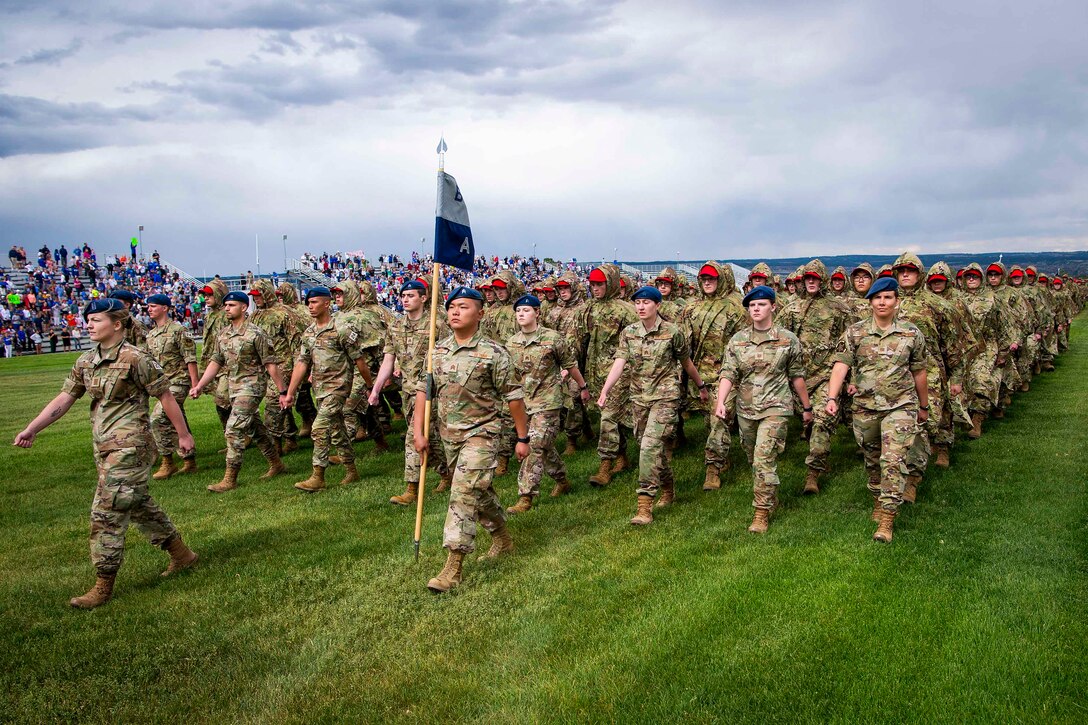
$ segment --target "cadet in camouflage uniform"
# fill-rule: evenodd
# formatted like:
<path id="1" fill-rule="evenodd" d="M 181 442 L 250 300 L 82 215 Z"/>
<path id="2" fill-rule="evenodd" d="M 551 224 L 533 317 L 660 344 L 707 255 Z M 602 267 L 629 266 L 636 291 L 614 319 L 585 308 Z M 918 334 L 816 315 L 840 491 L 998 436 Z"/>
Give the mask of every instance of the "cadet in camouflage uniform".
<path id="1" fill-rule="evenodd" d="M 586 342 L 586 359 L 585 376 L 589 385 L 591 396 L 599 396 L 615 359 L 622 331 L 638 319 L 632 304 L 620 298 L 620 270 L 614 265 L 607 263 L 590 272 L 589 279 L 592 298 L 588 303 L 585 316 Z M 598 445 L 599 467 L 597 472 L 589 477 L 589 483 L 596 487 L 608 486 L 612 477 L 628 467 L 626 430 L 632 427 L 631 414 L 627 399 L 630 375 L 626 374 L 620 377 L 605 406 L 600 409 L 600 429 Z"/>
<path id="2" fill-rule="evenodd" d="M 161 368 L 170 382 L 170 391 L 184 418 L 184 404 L 191 388 L 197 380 L 195 343 L 183 327 L 169 318 L 171 299 L 161 293 L 147 298 L 149 315 L 155 323 L 155 327 L 148 333 L 147 340 L 148 351 Z M 176 451 L 183 461 L 182 474 L 197 471 L 195 449 L 184 452 L 179 450 L 176 430 L 161 404 L 156 404 L 151 416 L 151 427 L 157 450 L 162 459 L 160 469 L 151 477 L 155 480 L 166 480 L 179 471 L 172 458 Z"/>
<path id="3" fill-rule="evenodd" d="M 1043 362 L 1049 358 L 1048 350 L 1055 327 L 1055 311 L 1050 299 L 1041 286 L 1037 284 L 1038 273 L 1035 265 L 1028 265 L 1025 270 L 1026 282 L 1023 289 L 1036 311 L 1039 323 L 1039 327 L 1032 336 L 1035 340 L 1034 347 L 1034 353 L 1031 360 L 1033 374 L 1039 374 L 1042 370 Z"/>
<path id="4" fill-rule="evenodd" d="M 557 300 L 551 316 L 551 325 L 571 346 L 580 370 L 586 369 L 585 355 L 587 336 L 587 319 L 588 303 L 580 280 L 574 272 L 569 271 L 563 273 L 556 282 Z M 589 425 L 587 410 L 574 381 L 568 377 L 565 382 L 569 394 L 563 397 L 562 425 L 566 436 L 566 445 L 563 456 L 573 455 L 577 450 L 579 436 L 584 436 L 587 441 L 592 439 L 592 430 Z"/>
<path id="5" fill-rule="evenodd" d="M 1048 318 L 1052 318 L 1052 312 L 1034 295 L 1034 290 L 1025 284 L 1026 273 L 1020 266 L 1014 265 L 1009 271 L 1006 283 L 1023 301 L 1022 309 L 1031 312 L 1026 318 L 1027 323 L 1024 336 L 1023 344 L 1014 357 L 1021 383 L 1018 392 L 1028 392 L 1033 374 L 1033 364 L 1039 356 L 1040 342 L 1042 338 L 1040 331 L 1045 325 Z"/>
<path id="6" fill-rule="evenodd" d="M 876 277 L 875 269 L 867 262 L 863 262 L 851 271 L 851 293 L 846 299 L 851 315 L 850 323 L 868 318 L 871 313 L 871 309 L 866 295 Z"/>
<path id="7" fill-rule="evenodd" d="M 964 283 L 964 299 L 968 312 L 974 321 L 974 327 L 983 346 L 979 353 L 973 358 L 968 369 L 966 384 L 968 396 L 968 408 L 972 422 L 972 428 L 968 435 L 972 440 L 981 437 L 983 422 L 998 404 L 1001 380 L 1001 369 L 1007 362 L 1007 350 L 1014 341 L 1007 315 L 1003 315 L 991 288 L 983 283 L 983 269 L 975 262 L 966 267 L 963 277 Z"/>
<path id="8" fill-rule="evenodd" d="M 198 558 L 183 542 L 177 529 L 149 493 L 149 478 L 155 454 L 148 411 L 148 397 L 156 397 L 177 430 L 179 448 L 186 453 L 194 448 L 192 437 L 170 391 L 170 382 L 152 357 L 124 341 L 126 320 L 131 316 L 118 299 L 99 299 L 88 304 L 83 314 L 94 347 L 78 357 L 60 392 L 14 440 L 14 445 L 30 449 L 39 433 L 64 415 L 81 396 L 91 394 L 90 412 L 95 461 L 99 480 L 91 509 L 90 556 L 97 575 L 95 585 L 86 593 L 69 601 L 72 607 L 91 609 L 110 600 L 116 576 L 123 562 L 125 535 L 131 522 L 158 547 L 170 553 L 170 563 L 163 576 L 192 566 Z"/>
<path id="9" fill-rule="evenodd" d="M 832 273 L 830 279 L 830 293 L 831 295 L 844 301 L 851 295 L 847 287 L 847 281 L 846 270 L 844 266 L 840 265 Z"/>
<path id="10" fill-rule="evenodd" d="M 827 412 L 828 383 L 835 346 L 849 323 L 849 313 L 843 303 L 828 294 L 829 280 L 826 266 L 818 259 L 813 259 L 800 270 L 804 293 L 787 306 L 776 321 L 778 326 L 795 334 L 802 345 L 806 387 L 815 413 L 809 434 L 809 453 L 806 459 L 808 470 L 803 491 L 806 495 L 819 493 L 819 478 L 829 470 L 828 461 L 832 436 L 839 422 L 838 416 L 829 416 Z"/>
<path id="11" fill-rule="evenodd" d="M 833 415 L 837 412 L 839 395 L 847 375 L 851 374 L 856 391 L 853 397 L 853 428 L 856 439 L 863 452 L 868 480 L 868 489 L 874 500 L 872 520 L 880 522 L 873 539 L 885 543 L 892 541 L 895 517 L 902 502 L 908 468 L 907 459 L 920 427 L 928 415 L 928 398 L 926 340 L 920 328 L 896 315 L 898 285 L 894 278 L 879 278 L 868 292 L 873 310 L 873 318 L 852 324 L 837 344 L 827 403 L 828 412 Z"/>
<path id="12" fill-rule="evenodd" d="M 565 467 L 555 448 L 555 443 L 560 427 L 560 416 L 566 392 L 562 372 L 574 380 L 583 401 L 589 401 L 588 388 L 578 368 L 573 350 L 561 333 L 538 325 L 540 300 L 532 295 L 524 295 L 514 303 L 516 319 L 520 330 L 507 341 L 506 347 L 521 378 L 528 424 L 530 453 L 521 463 L 518 478 L 519 501 L 507 509 L 507 513 L 518 514 L 530 510 L 539 493 L 541 478 L 546 474 L 556 482 L 550 496 L 557 497 L 568 492 L 570 488 Z"/>
<path id="13" fill-rule="evenodd" d="M 666 266 L 654 280 L 654 284 L 662 295 L 663 300 L 660 311 L 661 316 L 668 321 L 679 322 L 681 318 L 681 314 L 687 302 L 680 294 L 680 287 L 679 276 L 673 268 Z"/>
<path id="14" fill-rule="evenodd" d="M 137 320 L 132 308 L 139 299 L 138 295 L 128 290 L 122 289 L 116 289 L 109 294 L 110 298 L 117 299 L 123 302 L 130 315 L 126 323 L 125 340 L 147 353 L 147 328 Z"/>
<path id="15" fill-rule="evenodd" d="M 770 517 L 777 505 L 777 490 L 780 482 L 777 473 L 777 458 L 785 450 L 788 424 L 793 411 L 792 385 L 803 406 L 803 419 L 807 425 L 814 417 L 805 385 L 802 346 L 795 334 L 774 324 L 773 313 L 776 295 L 770 287 L 758 286 L 746 295 L 743 302 L 748 311 L 752 324 L 733 335 L 726 347 L 717 394 L 716 416 L 725 419 L 727 395 L 736 387 L 736 409 L 741 441 L 753 470 L 754 518 L 748 530 L 753 533 L 766 533 Z"/>
<path id="16" fill-rule="evenodd" d="M 986 270 L 987 283 L 994 293 L 995 299 L 1003 314 L 1007 316 L 1012 337 L 1014 341 L 1001 355 L 1002 364 L 1002 377 L 998 404 L 992 413 L 993 417 L 999 419 L 1004 417 L 1006 408 L 1010 405 L 1012 392 L 1019 389 L 1022 382 L 1015 361 L 1015 356 L 1024 340 L 1030 323 L 1024 301 L 1012 288 L 1005 284 L 1006 270 L 1002 262 L 996 262 L 989 265 Z"/>
<path id="17" fill-rule="evenodd" d="M 277 296 L 270 280 L 258 279 L 249 293 L 258 310 L 250 317 L 250 322 L 263 330 L 271 343 L 273 351 L 283 370 L 293 370 L 295 354 L 300 344 L 300 335 L 293 319 Z M 280 406 L 281 389 L 269 378 L 266 387 L 265 396 L 264 424 L 280 455 L 297 449 L 297 440 L 289 436 L 287 420 L 291 413 Z"/>
<path id="18" fill-rule="evenodd" d="M 237 489 L 237 477 L 242 465 L 244 453 L 248 440 L 254 441 L 270 465 L 260 479 L 270 479 L 286 470 L 271 438 L 260 417 L 259 405 L 267 387 L 266 376 L 270 376 L 280 391 L 284 389 L 277 358 L 267 335 L 258 327 L 246 321 L 246 312 L 249 306 L 249 297 L 244 293 L 235 290 L 224 297 L 224 309 L 229 323 L 217 336 L 214 351 L 203 376 L 190 391 L 190 397 L 196 399 L 221 370 L 225 371 L 231 404 L 231 410 L 225 433 L 227 444 L 225 473 L 221 481 L 208 487 L 209 491 L 216 493 Z"/>
<path id="19" fill-rule="evenodd" d="M 383 360 L 369 397 L 369 403 L 378 404 L 380 392 L 395 373 L 399 371 L 403 414 L 409 431 L 413 430 L 415 407 L 415 395 L 421 378 L 425 378 L 427 351 L 429 342 L 430 300 L 427 287 L 421 280 L 410 280 L 401 287 L 400 296 L 405 314 L 395 320 L 386 337 L 383 350 Z M 406 506 L 416 502 L 420 477 L 421 457 L 415 449 L 413 436 L 405 435 L 405 454 L 404 479 L 406 486 L 404 493 L 390 498 L 390 503 Z M 445 459 L 445 452 L 438 431 L 438 419 L 432 409 L 428 462 L 439 473 L 440 481 L 434 492 L 442 492 L 449 488 L 451 475 Z M 436 314 L 436 342 L 445 339 L 450 333 L 444 314 Z"/>
<path id="20" fill-rule="evenodd" d="M 380 367 L 385 340 L 386 326 L 384 318 L 376 309 L 364 309 L 360 287 L 352 280 L 346 280 L 331 289 L 339 310 L 334 314 L 337 324 L 355 333 L 356 343 L 361 351 L 371 379 Z M 344 404 L 343 416 L 349 441 L 365 440 L 368 436 L 374 438 L 376 450 L 384 452 L 389 449 L 380 420 L 376 414 L 381 405 L 380 394 L 378 402 L 371 411 L 368 401 L 369 384 L 359 375 L 354 377 L 351 390 Z"/>
<path id="21" fill-rule="evenodd" d="M 394 379 L 391 385 L 382 390 L 379 403 L 371 407 L 367 402 L 368 423 L 371 427 L 371 436 L 375 441 L 377 451 L 384 452 L 390 449 L 383 436 L 393 433 L 391 411 L 399 410 L 401 404 L 399 392 L 399 381 Z M 382 349 L 384 345 L 384 339 L 397 317 L 388 307 L 378 302 L 376 289 L 370 281 L 362 280 L 359 284 L 362 311 L 378 316 L 381 320 L 380 329 L 382 344 L 375 350 L 365 350 L 372 376 L 376 374 L 382 360 Z M 428 281 L 422 280 L 426 286 Z"/>
<path id="22" fill-rule="evenodd" d="M 639 442 L 639 485 L 637 489 L 638 511 L 629 523 L 636 525 L 652 524 L 654 500 L 659 488 L 663 494 L 655 506 L 659 508 L 670 505 L 676 496 L 671 464 L 672 450 L 669 444 L 676 427 L 681 396 L 680 375 L 681 368 L 700 391 L 701 402 L 708 400 L 707 385 L 692 361 L 687 337 L 678 325 L 664 320 L 657 314 L 662 298 L 656 287 L 645 286 L 635 292 L 633 298 L 639 320 L 623 329 L 613 364 L 598 399 L 598 405 L 604 410 L 610 392 L 623 375 L 625 367 L 630 367 L 629 399 L 633 418 L 635 435 Z"/>
<path id="23" fill-rule="evenodd" d="M 502 270 L 489 281 L 495 295 L 495 303 L 486 311 L 481 327 L 483 334 L 502 346 L 517 331 L 512 302 L 523 295 L 525 291 L 524 285 L 510 270 Z M 514 431 L 513 420 L 504 408 L 500 413 L 502 421 L 502 428 L 498 444 L 498 452 L 499 460 L 495 475 L 501 476 L 506 474 L 514 446 Z"/>
<path id="24" fill-rule="evenodd" d="M 731 267 L 709 259 L 700 269 L 698 281 L 702 295 L 684 308 L 682 328 L 689 342 L 692 360 L 702 380 L 714 380 L 719 374 L 727 341 L 744 325 L 745 314 L 735 295 L 735 283 Z M 694 381 L 688 380 L 687 411 L 701 413 L 706 423 L 707 437 L 704 448 L 705 475 L 703 485 L 703 491 L 717 490 L 721 486 L 720 473 L 729 469 L 731 441 L 730 425 L 734 395 L 725 402 L 728 414 L 726 420 L 716 416 L 703 391 L 694 386 Z"/>
<path id="25" fill-rule="evenodd" d="M 502 427 L 501 408 L 508 406 L 516 429 L 517 441 L 515 452 L 520 461 L 529 454 L 527 422 L 522 389 L 510 357 L 505 348 L 484 335 L 480 329 L 484 313 L 482 294 L 467 287 L 457 287 L 446 300 L 447 318 L 453 334 L 438 343 L 433 351 L 433 399 L 448 463 L 453 467 L 452 485 L 444 530 L 444 546 L 448 551 L 447 561 L 441 572 L 426 584 L 434 592 L 444 592 L 460 584 L 464 556 L 474 551 L 477 523 L 491 533 L 492 545 L 483 558 L 496 558 L 513 551 L 513 542 L 506 525 L 506 516 L 492 484 L 498 460 L 498 438 Z M 422 453 L 429 445 L 423 426 L 426 398 L 425 377 L 419 377 L 413 430 L 416 451 Z"/>
<path id="26" fill-rule="evenodd" d="M 303 379 L 310 377 L 319 409 L 312 428 L 313 452 L 311 477 L 294 484 L 294 488 L 307 492 L 318 492 L 325 488 L 325 470 L 330 462 L 330 448 L 336 446 L 345 469 L 342 485 L 358 481 L 354 450 L 344 422 L 344 405 L 352 390 L 356 369 L 369 386 L 372 381 L 358 333 L 339 316 L 335 317 L 331 314 L 332 292 L 326 287 L 315 287 L 307 291 L 307 303 L 313 322 L 303 334 L 297 358 L 289 386 L 281 397 L 281 404 L 285 409 L 291 406 Z"/>
<path id="27" fill-rule="evenodd" d="M 303 421 L 303 426 L 299 429 L 290 410 L 285 411 L 285 415 L 289 437 L 294 438 L 298 437 L 305 438 L 311 435 L 312 424 L 317 412 L 312 399 L 310 382 L 306 380 L 301 384 L 295 400 L 294 409 L 298 411 Z M 311 321 L 308 308 L 299 302 L 296 289 L 289 282 L 283 281 L 277 288 L 276 293 L 284 307 L 293 318 L 299 340 Z"/>
<path id="28" fill-rule="evenodd" d="M 225 283 L 220 278 L 214 278 L 200 290 L 205 296 L 206 311 L 199 362 L 200 366 L 206 370 L 214 352 L 218 335 L 229 323 L 223 308 L 223 300 L 228 291 Z M 217 414 L 224 428 L 230 415 L 230 399 L 225 372 L 221 372 L 215 380 L 214 399 Z"/>

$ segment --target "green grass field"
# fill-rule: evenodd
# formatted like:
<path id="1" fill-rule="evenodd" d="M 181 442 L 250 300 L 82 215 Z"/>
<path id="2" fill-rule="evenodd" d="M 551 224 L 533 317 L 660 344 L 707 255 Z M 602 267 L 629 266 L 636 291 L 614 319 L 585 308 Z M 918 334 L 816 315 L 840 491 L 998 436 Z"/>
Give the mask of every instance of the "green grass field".
<path id="1" fill-rule="evenodd" d="M 153 484 L 151 490 L 202 558 L 197 568 L 166 580 L 158 576 L 168 558 L 133 530 L 113 601 L 94 612 L 72 611 L 66 602 L 94 582 L 85 540 L 95 480 L 85 398 L 27 452 L 7 443 L 58 389 L 75 355 L 0 360 L 2 506 L 0 510 L 0 721 L 491 721 L 510 722 L 631 721 L 1064 722 L 1088 720 L 1088 502 L 1088 334 L 1083 316 L 1057 372 L 1043 375 L 979 441 L 958 443 L 950 471 L 931 470 L 915 504 L 900 515 L 892 545 L 874 544 L 863 470 L 850 434 L 839 431 L 825 494 L 801 499 L 805 446 L 794 435 L 780 465 L 784 504 L 766 537 L 749 535 L 751 475 L 735 442 L 734 469 L 721 492 L 703 494 L 699 424 L 688 423 L 692 441 L 675 460 L 680 501 L 647 528 L 630 527 L 636 478 L 629 472 L 602 492 L 583 483 L 597 462 L 587 450 L 568 463 L 576 491 L 511 521 L 517 552 L 506 561 L 467 564 L 464 584 L 453 594 L 435 597 L 423 586 L 442 566 L 443 499 L 428 498 L 421 561 L 412 558 L 412 512 L 386 503 L 402 487 L 400 454 L 373 455 L 371 442 L 358 445 L 363 483 L 310 496 L 291 489 L 309 471 L 309 444 L 286 459 L 292 475 L 257 483 L 264 461 L 251 449 L 237 491 L 217 497 L 204 491 L 222 473 L 221 430 L 209 397 L 188 406 L 199 450 L 200 473 Z M 517 497 L 513 473 L 496 483 L 505 505 Z"/>

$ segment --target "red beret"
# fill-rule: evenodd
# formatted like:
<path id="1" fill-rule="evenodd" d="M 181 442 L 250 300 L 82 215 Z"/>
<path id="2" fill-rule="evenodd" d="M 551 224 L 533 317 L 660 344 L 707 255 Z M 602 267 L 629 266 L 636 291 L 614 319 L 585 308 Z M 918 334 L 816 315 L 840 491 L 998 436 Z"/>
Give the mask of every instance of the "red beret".
<path id="1" fill-rule="evenodd" d="M 699 276 L 708 276 L 716 278 L 719 277 L 719 274 L 715 267 L 709 264 L 704 264 L 699 271 Z"/>
<path id="2" fill-rule="evenodd" d="M 939 274 L 933 274 L 928 277 L 928 281 L 943 281 L 947 282 L 948 281 L 946 276 L 938 273 Z"/>
<path id="3" fill-rule="evenodd" d="M 607 278 L 604 272 L 600 268 L 596 268 L 590 272 L 589 277 L 589 282 L 607 283 Z"/>

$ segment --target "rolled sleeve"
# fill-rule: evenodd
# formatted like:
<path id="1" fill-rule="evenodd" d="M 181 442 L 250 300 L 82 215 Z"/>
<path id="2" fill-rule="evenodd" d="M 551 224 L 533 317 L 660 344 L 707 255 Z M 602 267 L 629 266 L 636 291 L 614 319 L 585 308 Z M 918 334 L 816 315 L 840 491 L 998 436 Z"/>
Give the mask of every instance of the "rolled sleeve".
<path id="1" fill-rule="evenodd" d="M 926 341 L 923 333 L 919 331 L 916 334 L 909 359 L 909 368 L 912 373 L 927 369 L 926 352 Z"/>

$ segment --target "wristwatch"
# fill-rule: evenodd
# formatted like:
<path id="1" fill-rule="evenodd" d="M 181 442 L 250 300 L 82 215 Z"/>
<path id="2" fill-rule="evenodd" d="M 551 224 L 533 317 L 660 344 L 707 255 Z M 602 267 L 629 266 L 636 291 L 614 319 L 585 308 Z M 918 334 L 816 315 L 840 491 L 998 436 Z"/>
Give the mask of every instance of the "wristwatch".
<path id="1" fill-rule="evenodd" d="M 527 444 L 531 441 L 529 437 L 520 438 L 522 437 L 517 437 L 516 440 L 518 443 L 522 443 Z"/>
<path id="2" fill-rule="evenodd" d="M 803 411 L 806 412 L 812 412 L 813 410 L 812 406 L 806 406 L 808 407 L 803 407 Z"/>
<path id="3" fill-rule="evenodd" d="M 700 390 L 709 388 L 709 384 L 704 381 L 698 387 Z"/>
<path id="4" fill-rule="evenodd" d="M 288 390 L 281 390 L 279 394 L 282 396 L 284 396 L 288 394 Z"/>
<path id="5" fill-rule="evenodd" d="M 923 406 L 919 405 L 920 409 L 923 410 L 928 411 L 930 408 L 930 406 L 928 405 Z"/>

